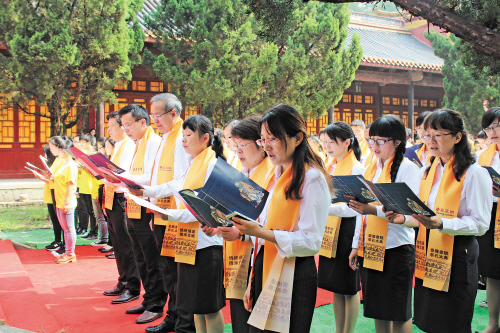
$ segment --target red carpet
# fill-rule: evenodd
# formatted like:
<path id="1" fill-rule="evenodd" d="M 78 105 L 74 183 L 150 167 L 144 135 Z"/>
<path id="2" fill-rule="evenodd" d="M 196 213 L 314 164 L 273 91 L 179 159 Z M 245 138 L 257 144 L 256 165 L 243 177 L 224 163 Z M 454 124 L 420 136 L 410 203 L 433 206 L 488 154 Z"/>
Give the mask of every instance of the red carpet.
<path id="1" fill-rule="evenodd" d="M 125 315 L 125 309 L 140 304 L 141 300 L 119 305 L 110 304 L 112 297 L 103 296 L 102 291 L 114 287 L 117 281 L 117 273 L 115 261 L 106 258 L 91 246 L 80 246 L 76 248 L 77 262 L 64 265 L 57 265 L 53 256 L 47 250 L 31 250 L 15 251 L 10 241 L 0 241 L 0 319 L 6 319 L 8 325 L 37 332 L 52 333 L 65 329 L 65 333 L 96 332 L 144 332 L 145 327 L 161 323 L 162 319 L 143 325 L 134 324 L 138 315 Z M 332 303 L 332 293 L 319 289 L 316 306 Z M 223 308 L 225 323 L 230 322 L 229 305 Z"/>

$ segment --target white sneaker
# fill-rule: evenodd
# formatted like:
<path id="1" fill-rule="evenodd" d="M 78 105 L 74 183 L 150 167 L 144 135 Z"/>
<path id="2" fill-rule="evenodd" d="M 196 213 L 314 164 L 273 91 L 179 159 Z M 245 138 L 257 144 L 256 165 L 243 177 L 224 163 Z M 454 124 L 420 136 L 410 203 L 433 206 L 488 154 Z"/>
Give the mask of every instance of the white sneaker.
<path id="1" fill-rule="evenodd" d="M 480 302 L 479 306 L 483 308 L 488 308 L 487 300 Z"/>

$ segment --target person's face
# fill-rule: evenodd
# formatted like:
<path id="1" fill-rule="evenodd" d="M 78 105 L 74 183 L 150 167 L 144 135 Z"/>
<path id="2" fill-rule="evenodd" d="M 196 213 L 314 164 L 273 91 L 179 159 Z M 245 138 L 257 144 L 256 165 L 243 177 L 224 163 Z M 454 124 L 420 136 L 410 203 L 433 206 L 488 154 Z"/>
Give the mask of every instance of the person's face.
<path id="1" fill-rule="evenodd" d="M 186 127 L 183 131 L 183 136 L 182 143 L 186 153 L 194 157 L 198 156 L 208 145 L 209 135 L 210 134 L 206 133 L 200 137 L 197 130 L 193 132 L 190 128 Z"/>
<path id="2" fill-rule="evenodd" d="M 85 150 L 87 150 L 91 147 L 91 143 L 87 141 L 83 140 L 80 141 L 81 147 Z"/>
<path id="3" fill-rule="evenodd" d="M 257 146 L 255 142 L 251 140 L 242 139 L 238 137 L 232 137 L 233 141 L 234 141 L 236 146 L 237 146 L 235 151 L 243 167 L 247 168 L 252 169 L 259 165 L 265 157 L 264 148 Z"/>
<path id="4" fill-rule="evenodd" d="M 352 129 L 356 137 L 359 142 L 362 142 L 364 138 L 364 129 L 362 127 L 358 126 L 351 126 Z"/>
<path id="5" fill-rule="evenodd" d="M 385 161 L 395 154 L 397 147 L 401 143 L 398 139 L 395 143 L 395 141 L 388 137 L 374 136 L 370 138 L 376 141 L 372 144 L 372 147 L 375 157 L 380 159 L 383 161 Z M 376 140 L 389 140 L 391 141 L 386 141 L 383 145 L 379 144 Z"/>
<path id="6" fill-rule="evenodd" d="M 421 137 L 424 135 L 425 131 L 423 124 L 420 124 L 422 125 L 418 126 L 415 128 L 420 139 L 424 144 L 425 142 L 425 140 Z"/>
<path id="7" fill-rule="evenodd" d="M 427 128 L 424 135 L 429 136 L 426 142 L 429 147 L 429 151 L 433 156 L 448 159 L 454 152 L 455 144 L 459 142 L 463 135 L 460 133 L 453 135 L 450 130 L 444 129 L 439 129 L 435 130 L 431 128 Z"/>
<path id="8" fill-rule="evenodd" d="M 96 129 L 94 129 L 90 131 L 90 135 L 95 136 L 96 131 L 94 130 Z"/>
<path id="9" fill-rule="evenodd" d="M 104 155 L 106 155 L 105 147 L 101 144 L 103 143 L 98 142 L 96 143 L 97 151 L 100 153 Z"/>
<path id="10" fill-rule="evenodd" d="M 49 142 L 48 145 L 49 143 L 49 148 L 51 153 L 55 156 L 59 156 L 59 149 L 53 144 Z"/>
<path id="11" fill-rule="evenodd" d="M 63 159 L 64 159 L 70 156 L 70 155 L 66 153 L 63 149 L 58 149 L 58 154 L 59 154 L 58 156 Z"/>
<path id="12" fill-rule="evenodd" d="M 136 120 L 133 116 L 131 112 L 128 113 L 121 116 L 121 122 L 126 134 L 133 140 L 138 140 L 142 139 L 147 128 L 146 121 L 145 119 Z"/>
<path id="13" fill-rule="evenodd" d="M 113 149 L 114 148 L 112 144 L 108 141 L 106 141 L 104 147 L 105 151 L 105 155 L 110 156 L 112 155 Z"/>
<path id="14" fill-rule="evenodd" d="M 351 141 L 352 140 L 348 139 L 342 142 L 341 140 L 336 141 L 336 140 L 331 139 L 327 134 L 325 137 L 325 151 L 327 152 L 328 156 L 334 158 L 338 158 L 346 154 Z"/>
<path id="15" fill-rule="evenodd" d="M 229 127 L 228 125 L 224 130 L 225 143 L 229 150 L 234 151 L 235 151 L 234 146 L 235 144 L 232 138 L 230 125 Z"/>
<path id="16" fill-rule="evenodd" d="M 261 140 L 264 140 L 263 148 L 267 153 L 273 165 L 278 166 L 283 166 L 285 170 L 293 161 L 293 155 L 297 146 L 301 143 L 303 139 L 303 135 L 301 133 L 294 137 L 286 137 L 285 141 L 280 140 L 273 135 L 269 130 L 267 124 L 263 124 L 261 128 Z"/>
<path id="17" fill-rule="evenodd" d="M 173 109 L 167 113 L 164 109 L 164 103 L 160 102 L 154 102 L 151 106 L 151 117 L 150 117 L 158 129 L 161 134 L 165 133 L 170 132 L 174 124 L 174 118 L 176 115 L 176 111 L 177 110 Z"/>
<path id="18" fill-rule="evenodd" d="M 81 145 L 80 141 L 78 137 L 74 137 L 73 139 L 73 143 L 74 147 L 79 148 L 77 149 L 81 149 Z"/>
<path id="19" fill-rule="evenodd" d="M 120 141 L 124 131 L 119 124 L 116 119 L 117 118 L 110 118 L 108 121 L 108 130 L 110 138 L 116 141 Z"/>
<path id="20" fill-rule="evenodd" d="M 486 133 L 487 137 L 491 142 L 492 143 L 499 145 L 500 143 L 500 129 L 499 125 L 500 123 L 498 119 L 496 119 L 483 131 Z M 486 143 L 484 139 L 478 139 L 479 143 L 482 144 Z"/>

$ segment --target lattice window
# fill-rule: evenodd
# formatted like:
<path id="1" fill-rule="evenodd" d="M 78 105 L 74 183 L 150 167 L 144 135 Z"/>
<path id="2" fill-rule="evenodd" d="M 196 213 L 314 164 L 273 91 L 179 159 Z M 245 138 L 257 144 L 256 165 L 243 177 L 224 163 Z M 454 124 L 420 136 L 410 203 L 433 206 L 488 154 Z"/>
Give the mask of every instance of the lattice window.
<path id="1" fill-rule="evenodd" d="M 421 107 L 427 107 L 428 105 L 428 101 L 426 100 L 421 100 L 420 103 L 421 103 Z"/>
<path id="2" fill-rule="evenodd" d="M 128 82 L 123 80 L 119 80 L 121 81 L 118 81 L 116 85 L 115 85 L 113 89 L 116 90 L 127 90 L 128 88 Z"/>
<path id="3" fill-rule="evenodd" d="M 406 128 L 408 128 L 408 112 L 403 112 L 403 114 L 401 118 Z"/>
<path id="4" fill-rule="evenodd" d="M 364 99 L 365 100 L 364 103 L 367 104 L 373 104 L 373 96 L 365 96 Z"/>
<path id="5" fill-rule="evenodd" d="M 198 110 L 196 106 L 194 105 L 189 105 L 191 106 L 186 106 L 184 109 L 184 119 L 186 119 L 190 116 L 198 114 Z"/>
<path id="6" fill-rule="evenodd" d="M 340 112 L 339 108 L 334 108 L 334 122 L 340 121 L 341 117 L 340 116 Z"/>
<path id="7" fill-rule="evenodd" d="M 418 106 L 418 99 L 414 99 L 414 106 Z"/>
<path id="8" fill-rule="evenodd" d="M 19 110 L 18 117 L 19 142 L 36 142 L 35 118 L 35 116 L 24 113 L 22 110 Z M 33 114 L 36 110 L 36 105 L 34 99 L 28 103 L 28 111 Z"/>
<path id="9" fill-rule="evenodd" d="M 391 98 L 389 97 L 383 97 L 382 100 L 382 104 L 386 105 L 390 105 L 391 103 Z"/>
<path id="10" fill-rule="evenodd" d="M 383 112 L 383 116 L 384 115 L 390 114 L 390 111 L 386 110 L 383 110 L 382 114 Z"/>
<path id="11" fill-rule="evenodd" d="M 437 101 L 433 100 L 430 100 L 429 102 L 429 106 L 434 108 L 437 107 Z"/>
<path id="12" fill-rule="evenodd" d="M 326 127 L 327 125 L 328 127 L 328 113 L 329 112 L 325 113 L 325 115 L 320 118 L 319 119 L 319 126 L 320 130 Z"/>
<path id="13" fill-rule="evenodd" d="M 370 124 L 369 123 L 373 122 L 373 114 L 372 110 L 366 110 L 365 113 L 365 120 L 364 120 L 366 125 Z"/>
<path id="14" fill-rule="evenodd" d="M 146 91 L 146 81 L 132 81 L 132 90 L 137 91 Z"/>
<path id="15" fill-rule="evenodd" d="M 14 110 L 10 108 L 6 109 L 0 111 L 0 143 L 14 143 Z M 12 145 L 4 144 L 0 144 L 0 148 L 12 148 Z"/>
<path id="16" fill-rule="evenodd" d="M 134 100 L 133 104 L 140 105 L 144 107 L 146 109 L 147 109 L 147 105 L 145 99 L 134 99 Z"/>
<path id="17" fill-rule="evenodd" d="M 352 120 L 351 110 L 349 109 L 343 109 L 342 116 L 342 120 L 348 124 L 350 124 Z"/>
<path id="18" fill-rule="evenodd" d="M 316 126 L 316 119 L 310 118 L 312 117 L 307 117 L 306 125 L 307 133 L 308 134 L 316 134 L 317 129 Z"/>
<path id="19" fill-rule="evenodd" d="M 345 103 L 351 103 L 351 95 L 347 94 L 343 94 L 342 102 Z"/>
<path id="20" fill-rule="evenodd" d="M 361 95 L 354 95 L 354 103 L 358 103 L 359 104 L 363 103 L 363 96 Z"/>
<path id="21" fill-rule="evenodd" d="M 40 142 L 42 143 L 46 143 L 48 142 L 51 135 L 51 125 L 50 118 L 43 117 L 39 117 L 40 121 Z M 50 113 L 48 111 L 46 106 L 40 106 L 40 113 L 49 116 Z"/>
<path id="22" fill-rule="evenodd" d="M 392 98 L 392 104 L 398 106 L 400 105 L 400 99 L 398 98 Z"/>
<path id="23" fill-rule="evenodd" d="M 155 92 L 163 92 L 163 83 L 161 82 L 150 82 L 150 91 Z"/>
<path id="24" fill-rule="evenodd" d="M 363 118 L 362 110 L 360 109 L 355 109 L 354 116 L 354 120 L 362 120 Z"/>
<path id="25" fill-rule="evenodd" d="M 104 103 L 104 136 L 109 137 L 108 124 L 107 120 L 106 119 L 107 116 L 110 112 L 110 107 L 109 103 Z"/>
<path id="26" fill-rule="evenodd" d="M 126 98 L 117 98 L 118 104 L 114 104 L 114 110 L 117 111 L 121 110 L 124 107 L 128 105 L 128 99 Z"/>
<path id="27" fill-rule="evenodd" d="M 404 106 L 408 106 L 408 99 L 403 99 L 402 102 L 403 107 Z"/>
<path id="28" fill-rule="evenodd" d="M 393 111 L 393 115 L 399 118 L 400 116 L 400 112 L 396 110 L 397 111 Z"/>

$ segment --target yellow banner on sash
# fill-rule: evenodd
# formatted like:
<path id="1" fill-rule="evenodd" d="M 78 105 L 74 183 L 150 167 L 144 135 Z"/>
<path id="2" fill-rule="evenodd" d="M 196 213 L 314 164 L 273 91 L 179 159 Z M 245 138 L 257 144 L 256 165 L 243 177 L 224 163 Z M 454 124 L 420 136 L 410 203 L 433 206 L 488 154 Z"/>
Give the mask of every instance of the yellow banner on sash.
<path id="1" fill-rule="evenodd" d="M 164 256 L 175 257 L 176 240 L 177 236 L 178 223 L 176 222 L 168 221 L 168 223 L 166 226 L 165 232 L 162 245 L 161 256 Z"/>
<path id="2" fill-rule="evenodd" d="M 495 144 L 491 144 L 481 155 L 479 158 L 478 163 L 482 166 L 490 166 L 494 156 L 497 151 L 497 145 Z M 497 205 L 494 228 L 494 247 L 496 248 L 500 248 L 500 210 Z"/>
<path id="3" fill-rule="evenodd" d="M 363 254 L 364 259 L 363 263 L 363 267 L 379 271 L 383 271 L 385 255 L 386 240 L 387 236 L 389 222 L 385 219 L 372 215 L 368 215 L 367 219 L 366 234 L 364 242 L 365 244 Z M 390 183 L 391 181 L 390 171 L 394 159 L 393 155 L 386 163 L 378 180 L 377 183 Z M 372 180 L 377 170 L 377 159 L 366 169 L 364 176 L 365 179 Z"/>

